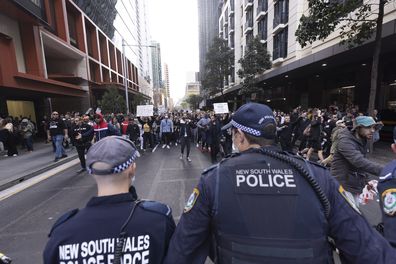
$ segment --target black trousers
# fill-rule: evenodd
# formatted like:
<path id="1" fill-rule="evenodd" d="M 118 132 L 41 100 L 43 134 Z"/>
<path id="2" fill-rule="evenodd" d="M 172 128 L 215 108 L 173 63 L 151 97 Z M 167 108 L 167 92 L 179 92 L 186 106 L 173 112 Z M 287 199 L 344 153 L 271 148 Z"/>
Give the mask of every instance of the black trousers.
<path id="1" fill-rule="evenodd" d="M 167 145 L 169 145 L 170 141 L 171 133 L 169 132 L 163 132 L 162 135 L 163 135 L 164 143 Z"/>
<path id="2" fill-rule="evenodd" d="M 80 146 L 76 146 L 77 151 L 80 162 L 81 167 L 85 169 L 86 167 L 85 153 L 87 152 L 90 147 L 90 145 L 82 145 Z"/>
<path id="3" fill-rule="evenodd" d="M 180 137 L 181 149 L 181 153 L 183 156 L 184 150 L 184 148 L 187 147 L 187 157 L 189 157 L 190 151 L 190 149 L 191 141 L 189 137 Z"/>

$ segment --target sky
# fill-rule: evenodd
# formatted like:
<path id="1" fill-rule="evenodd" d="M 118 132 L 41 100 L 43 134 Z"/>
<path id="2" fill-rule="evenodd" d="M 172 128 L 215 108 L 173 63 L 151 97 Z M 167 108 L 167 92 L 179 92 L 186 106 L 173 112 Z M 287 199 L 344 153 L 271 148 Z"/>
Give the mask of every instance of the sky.
<path id="1" fill-rule="evenodd" d="M 198 17 L 197 0 L 147 0 L 149 30 L 150 30 L 152 40 L 159 42 L 161 46 L 161 54 L 162 64 L 167 63 L 169 68 L 170 90 L 170 95 L 173 99 L 175 103 L 184 96 L 187 74 L 189 72 L 199 72 L 199 54 L 198 31 Z"/>

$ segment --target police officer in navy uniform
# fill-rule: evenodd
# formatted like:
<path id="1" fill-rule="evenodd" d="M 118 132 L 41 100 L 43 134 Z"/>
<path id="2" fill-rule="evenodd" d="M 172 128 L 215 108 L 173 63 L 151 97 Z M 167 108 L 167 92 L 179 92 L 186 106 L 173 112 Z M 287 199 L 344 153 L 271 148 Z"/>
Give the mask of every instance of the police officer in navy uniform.
<path id="1" fill-rule="evenodd" d="M 390 242 L 392 246 L 396 248 L 396 159 L 387 164 L 384 168 L 380 175 L 378 186 L 379 195 L 380 201 L 380 206 L 382 210 L 383 234 L 386 239 Z M 396 155 L 396 145 L 395 143 L 391 145 L 393 151 Z"/>
<path id="2" fill-rule="evenodd" d="M 139 154 L 131 141 L 118 136 L 110 136 L 99 141 L 90 148 L 87 154 L 87 171 L 94 176 L 98 189 L 98 195 L 90 200 L 85 208 L 78 210 L 73 210 L 67 213 L 57 220 L 49 234 L 50 238 L 46 246 L 43 256 L 45 264 L 64 263 L 134 263 L 138 264 L 149 263 L 162 263 L 167 251 L 170 239 L 175 228 L 175 224 L 169 206 L 157 202 L 136 200 L 128 190 L 136 169 L 135 160 Z"/>
<path id="3" fill-rule="evenodd" d="M 232 135 L 234 148 L 240 151 L 204 171 L 200 181 L 188 200 L 169 247 L 165 263 L 169 264 L 188 263 L 204 263 L 208 255 L 217 263 L 272 263 L 333 263 L 332 248 L 329 243 L 329 236 L 334 241 L 343 263 L 394 263 L 396 259 L 396 252 L 385 239 L 374 230 L 362 216 L 353 199 L 336 181 L 325 168 L 286 153 L 282 153 L 274 144 L 276 125 L 272 111 L 266 104 L 248 103 L 238 109 L 225 129 L 232 127 Z"/>

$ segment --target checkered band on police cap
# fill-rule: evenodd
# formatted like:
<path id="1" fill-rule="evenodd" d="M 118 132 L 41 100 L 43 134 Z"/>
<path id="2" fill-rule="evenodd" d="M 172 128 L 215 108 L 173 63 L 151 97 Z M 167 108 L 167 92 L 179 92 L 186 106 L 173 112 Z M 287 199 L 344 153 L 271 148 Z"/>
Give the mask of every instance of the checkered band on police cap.
<path id="1" fill-rule="evenodd" d="M 116 136 L 109 136 L 99 141 L 92 146 L 88 151 L 86 160 L 87 168 L 88 173 L 98 175 L 104 175 L 115 174 L 120 173 L 130 167 L 136 159 L 140 155 L 135 146 L 131 141 L 122 137 Z M 104 169 L 95 168 L 94 164 L 98 162 L 106 164 L 110 168 Z"/>

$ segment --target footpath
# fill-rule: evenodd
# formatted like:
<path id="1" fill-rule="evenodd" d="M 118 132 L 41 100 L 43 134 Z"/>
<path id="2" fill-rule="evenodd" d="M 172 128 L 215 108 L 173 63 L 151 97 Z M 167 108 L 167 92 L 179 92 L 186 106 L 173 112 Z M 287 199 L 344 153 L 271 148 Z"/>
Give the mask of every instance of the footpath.
<path id="1" fill-rule="evenodd" d="M 0 191 L 4 190 L 12 186 L 27 180 L 33 177 L 41 174 L 78 158 L 75 148 L 65 149 L 68 157 L 60 160 L 58 162 L 54 162 L 54 155 L 52 145 L 51 143 L 40 142 L 34 142 L 34 151 L 30 153 L 22 149 L 18 149 L 19 153 L 18 157 L 4 157 L 4 152 L 0 157 Z M 374 146 L 374 153 L 368 157 L 370 159 L 381 164 L 385 164 L 391 160 L 396 158 L 396 155 L 391 152 L 390 146 L 390 142 L 377 142 Z"/>
<path id="2" fill-rule="evenodd" d="M 68 157 L 61 159 L 54 163 L 54 157 L 53 148 L 51 143 L 46 143 L 43 141 L 38 142 L 34 142 L 34 151 L 29 153 L 24 149 L 18 148 L 19 155 L 15 157 L 8 157 L 2 156 L 7 153 L 1 153 L 0 162 L 0 191 L 4 190 L 12 186 L 27 180 L 33 177 L 41 174 L 68 162 L 78 158 L 75 148 L 69 148 L 65 150 Z"/>

